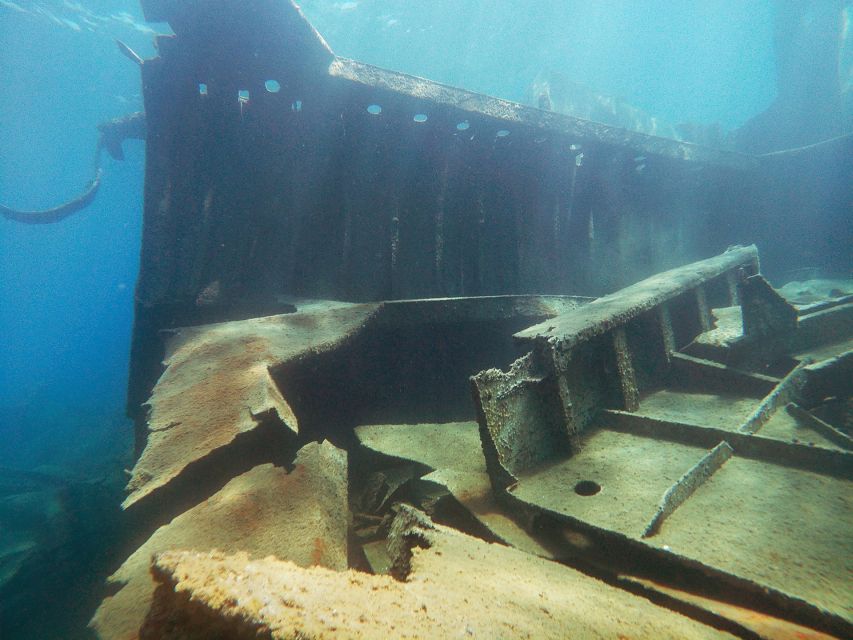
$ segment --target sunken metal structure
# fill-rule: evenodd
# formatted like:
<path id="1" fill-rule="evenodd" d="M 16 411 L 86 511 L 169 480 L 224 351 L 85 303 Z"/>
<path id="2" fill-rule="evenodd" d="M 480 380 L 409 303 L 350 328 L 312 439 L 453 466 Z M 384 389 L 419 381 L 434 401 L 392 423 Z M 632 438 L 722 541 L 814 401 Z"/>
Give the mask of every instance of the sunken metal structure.
<path id="1" fill-rule="evenodd" d="M 354 301 L 508 294 L 601 295 L 673 266 L 717 254 L 731 244 L 757 242 L 775 267 L 813 266 L 816 259 L 839 272 L 851 268 L 843 222 L 837 217 L 852 194 L 853 139 L 760 158 L 637 133 L 489 97 L 336 56 L 290 0 L 214 1 L 142 0 L 147 20 L 170 23 L 175 35 L 157 37 L 158 56 L 141 64 L 147 128 L 144 225 L 130 389 L 130 411 L 143 402 L 157 374 L 156 333 L 167 327 L 281 311 L 280 294 Z"/>
<path id="2" fill-rule="evenodd" d="M 483 450 L 495 497 L 512 511 L 526 513 L 533 530 L 547 531 L 565 547 L 578 547 L 587 561 L 607 564 L 624 553 L 628 576 L 681 575 L 669 584 L 703 580 L 739 595 L 735 599 L 843 637 L 851 633 L 850 599 L 843 584 L 848 570 L 837 563 L 849 550 L 849 537 L 842 533 L 853 521 L 849 502 L 853 469 L 849 423 L 839 428 L 819 418 L 820 404 L 852 397 L 853 298 L 848 294 L 813 306 L 787 303 L 759 274 L 756 248 L 733 248 L 720 256 L 665 272 L 514 334 L 530 351 L 504 371 L 487 369 L 472 378 Z"/>
<path id="3" fill-rule="evenodd" d="M 137 458 L 123 506 L 141 546 L 110 579 L 124 590 L 106 599 L 91 622 L 99 637 L 205 637 L 217 631 L 296 635 L 272 608 L 239 599 L 208 565 L 244 566 L 248 555 L 278 554 L 302 580 L 308 567 L 348 568 L 407 576 L 414 548 L 445 544 L 425 515 L 412 516 L 405 502 L 465 533 L 544 559 L 582 583 L 591 575 L 658 607 L 660 620 L 687 614 L 709 632 L 744 637 L 850 637 L 853 621 L 843 558 L 850 556 L 852 440 L 826 405 L 850 397 L 853 302 L 843 295 L 812 305 L 790 304 L 763 278 L 757 248 L 743 240 L 768 238 L 778 227 L 761 218 L 794 190 L 804 202 L 821 190 L 790 179 L 816 156 L 808 150 L 762 158 L 644 135 L 484 96 L 336 56 L 290 0 L 209 1 L 141 0 L 148 21 L 168 21 L 176 35 L 157 38 L 159 56 L 141 64 L 148 132 L 143 236 L 128 406 L 136 420 Z M 476 543 L 498 591 L 515 578 L 500 551 Z M 421 570 L 452 581 L 464 564 L 445 559 Z M 284 513 L 310 513 L 323 513 L 283 535 Z M 394 531 L 414 516 L 423 530 L 402 546 Z M 310 609 L 322 625 L 337 615 L 334 599 Z M 227 611 L 203 604 L 210 592 L 246 609 Z M 818 155 L 849 154 L 849 140 L 815 151 Z M 600 611 L 588 626 L 601 630 L 612 622 Z M 295 551 L 266 545 L 296 536 Z M 347 633 L 347 623 L 339 618 L 327 632 Z M 286 489 L 314 484 L 332 494 Z M 179 580 L 170 562 L 187 563 Z M 523 620 L 544 620 L 536 607 Z M 814 195 L 814 207 L 834 205 Z"/>
<path id="4" fill-rule="evenodd" d="M 145 17 L 152 21 L 168 21 L 176 35 L 157 38 L 158 57 L 143 62 L 142 73 L 147 127 L 144 225 L 130 389 L 131 412 L 144 401 L 157 375 L 157 332 L 168 327 L 282 311 L 281 294 L 352 301 L 508 294 L 600 295 L 659 271 L 715 253 L 736 242 L 752 241 L 753 228 L 744 229 L 743 211 L 755 210 L 757 158 L 627 131 L 478 94 L 336 56 L 290 0 L 193 2 L 142 0 Z"/>

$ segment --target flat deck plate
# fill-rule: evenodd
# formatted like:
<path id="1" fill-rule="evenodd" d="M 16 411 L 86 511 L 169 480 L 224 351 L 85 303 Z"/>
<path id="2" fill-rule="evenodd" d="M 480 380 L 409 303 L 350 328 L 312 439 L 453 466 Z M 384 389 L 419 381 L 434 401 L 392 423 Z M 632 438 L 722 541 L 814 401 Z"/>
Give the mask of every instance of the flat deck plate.
<path id="1" fill-rule="evenodd" d="M 850 481 L 734 456 L 665 522 L 659 534 L 649 540 L 659 546 L 667 545 L 675 552 L 758 582 L 776 587 L 853 621 L 853 599 L 850 588 L 853 570 L 853 485 Z"/>
<path id="2" fill-rule="evenodd" d="M 853 621 L 853 599 L 849 588 L 853 571 L 853 483 L 849 479 L 734 455 L 665 520 L 659 532 L 644 542 L 809 602 L 849 621 Z M 531 469 L 520 475 L 512 494 L 525 503 L 640 540 L 645 528 L 652 518 L 665 491 L 706 454 L 708 448 L 668 441 L 649 436 L 609 430 L 604 416 L 585 434 L 580 451 L 570 458 Z M 581 495 L 575 490 L 582 482 L 601 489 L 592 495 Z"/>
<path id="3" fill-rule="evenodd" d="M 597 428 L 585 437 L 580 451 L 570 458 L 542 466 L 519 475 L 518 483 L 511 493 L 519 499 L 576 518 L 605 529 L 617 531 L 632 537 L 639 537 L 651 518 L 663 493 L 706 454 L 706 448 L 665 442 L 651 438 Z M 598 493 L 588 496 L 581 495 L 574 490 L 581 482 L 593 482 L 602 488 Z"/>

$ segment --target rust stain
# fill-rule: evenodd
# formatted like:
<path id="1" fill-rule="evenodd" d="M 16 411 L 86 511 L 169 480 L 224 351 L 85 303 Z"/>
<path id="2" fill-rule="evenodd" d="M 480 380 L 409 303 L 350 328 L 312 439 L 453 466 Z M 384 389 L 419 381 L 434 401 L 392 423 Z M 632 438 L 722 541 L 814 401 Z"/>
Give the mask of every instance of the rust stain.
<path id="1" fill-rule="evenodd" d="M 313 549 L 311 555 L 311 565 L 322 565 L 322 564 L 326 549 L 326 541 L 321 537 L 315 537 L 313 545 Z"/>
<path id="2" fill-rule="evenodd" d="M 249 496 L 241 496 L 233 506 L 230 515 L 231 521 L 238 524 L 242 535 L 247 535 L 258 529 L 259 525 L 265 524 L 263 520 L 264 510 L 257 500 Z"/>

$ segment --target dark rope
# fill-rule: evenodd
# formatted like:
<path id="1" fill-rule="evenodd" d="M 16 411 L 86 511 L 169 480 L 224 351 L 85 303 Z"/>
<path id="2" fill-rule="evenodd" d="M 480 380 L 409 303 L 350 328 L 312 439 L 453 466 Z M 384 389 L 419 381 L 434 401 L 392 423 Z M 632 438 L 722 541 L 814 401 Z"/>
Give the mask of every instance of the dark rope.
<path id="1" fill-rule="evenodd" d="M 89 182 L 81 195 L 56 207 L 44 210 L 35 210 L 29 211 L 15 209 L 0 205 L 0 212 L 5 218 L 27 224 L 48 224 L 58 222 L 88 206 L 94 199 L 100 186 L 102 174 L 102 170 L 98 168 L 94 178 Z"/>
<path id="2" fill-rule="evenodd" d="M 19 210 L 0 204 L 0 215 L 8 219 L 27 224 L 49 224 L 58 222 L 90 205 L 96 196 L 100 186 L 102 177 L 101 160 L 102 151 L 106 150 L 116 160 L 123 160 L 122 142 L 126 139 L 146 139 L 146 123 L 144 113 L 138 112 L 99 124 L 100 136 L 93 161 L 94 177 L 86 185 L 81 195 L 56 207 L 43 210 Z"/>

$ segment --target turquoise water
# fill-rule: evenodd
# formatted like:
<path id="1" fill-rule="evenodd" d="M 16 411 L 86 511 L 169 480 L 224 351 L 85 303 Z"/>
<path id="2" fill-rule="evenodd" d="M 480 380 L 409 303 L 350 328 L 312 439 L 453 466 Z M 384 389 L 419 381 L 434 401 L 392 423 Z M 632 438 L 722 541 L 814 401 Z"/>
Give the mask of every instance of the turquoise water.
<path id="1" fill-rule="evenodd" d="M 724 133 L 736 129 L 766 109 L 777 96 L 773 16 L 786 3 L 767 0 L 560 0 L 548 1 L 498 0 L 305 0 L 302 9 L 337 54 L 520 102 L 530 101 L 532 83 L 539 73 L 556 73 L 595 92 L 613 96 L 669 123 L 718 124 Z M 121 485 L 121 469 L 131 465 L 131 425 L 124 415 L 134 290 L 141 237 L 144 143 L 133 140 L 124 143 L 125 161 L 103 156 L 104 181 L 95 202 L 84 211 L 56 225 L 24 225 L 0 218 L 0 470 L 12 468 L 80 479 L 103 478 L 111 490 Z M 153 35 L 170 31 L 167 25 L 145 23 L 138 2 L 131 0 L 0 0 L 0 204 L 21 209 L 49 208 L 77 194 L 91 177 L 98 123 L 143 109 L 138 68 L 118 51 L 113 39 L 120 39 L 145 58 L 154 56 Z M 842 61 L 850 67 L 850 47 L 842 51 Z"/>

